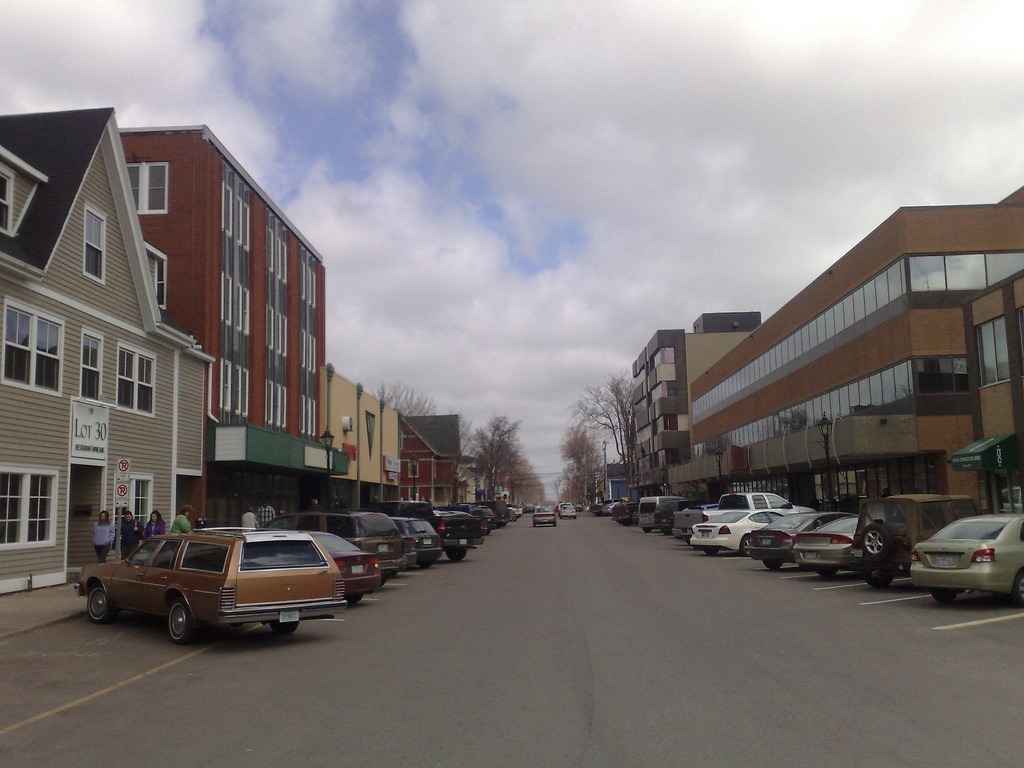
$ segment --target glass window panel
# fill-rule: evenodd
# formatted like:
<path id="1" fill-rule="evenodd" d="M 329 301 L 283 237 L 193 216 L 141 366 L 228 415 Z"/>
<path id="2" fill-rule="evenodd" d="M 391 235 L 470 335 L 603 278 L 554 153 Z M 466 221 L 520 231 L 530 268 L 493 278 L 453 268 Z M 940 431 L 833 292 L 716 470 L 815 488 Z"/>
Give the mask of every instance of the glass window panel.
<path id="1" fill-rule="evenodd" d="M 894 402 L 896 398 L 895 389 L 895 381 L 893 369 L 888 369 L 880 374 L 882 390 L 881 403 L 889 403 Z"/>
<path id="2" fill-rule="evenodd" d="M 869 289 L 873 292 L 873 283 L 869 282 L 854 292 L 852 296 L 853 300 L 854 322 L 858 322 L 865 317 L 865 294 Z"/>
<path id="3" fill-rule="evenodd" d="M 882 404 L 882 383 L 880 374 L 874 374 L 869 379 L 870 402 L 872 406 L 877 406 Z"/>
<path id="4" fill-rule="evenodd" d="M 952 358 L 952 362 L 954 385 L 954 391 L 957 393 L 965 393 L 969 392 L 969 383 L 967 363 L 967 359 L 962 357 Z"/>
<path id="5" fill-rule="evenodd" d="M 901 296 L 905 293 L 904 276 L 903 262 L 902 259 L 888 268 L 886 272 L 886 278 L 888 286 L 888 301 L 890 302 Z"/>
<path id="6" fill-rule="evenodd" d="M 910 258 L 910 279 L 911 291 L 939 291 L 946 290 L 946 283 L 943 256 L 917 256 Z"/>
<path id="7" fill-rule="evenodd" d="M 881 303 L 878 298 L 877 294 L 879 287 L 879 278 L 876 278 L 866 284 L 863 288 L 863 295 L 865 306 L 865 316 L 868 316 L 877 310 Z"/>
<path id="8" fill-rule="evenodd" d="M 841 319 L 837 317 L 837 333 L 851 326 L 856 320 L 853 295 L 852 294 L 845 297 L 842 303 L 842 315 Z"/>
<path id="9" fill-rule="evenodd" d="M 845 386 L 838 390 L 839 400 L 839 409 L 836 415 L 845 416 L 850 414 L 850 409 L 849 388 Z"/>
<path id="10" fill-rule="evenodd" d="M 877 308 L 881 308 L 887 305 L 890 300 L 887 273 L 882 273 L 874 279 L 876 302 Z"/>
<path id="11" fill-rule="evenodd" d="M 987 272 L 987 284 L 992 285 L 1024 269 L 1024 253 L 989 253 L 985 257 Z"/>
<path id="12" fill-rule="evenodd" d="M 861 407 L 869 407 L 871 404 L 871 397 L 869 379 L 865 378 L 860 380 L 858 383 L 859 393 L 859 403 Z"/>
<path id="13" fill-rule="evenodd" d="M 985 259 L 983 254 L 961 254 L 945 256 L 947 285 L 948 290 L 964 290 L 979 289 L 985 287 Z"/>

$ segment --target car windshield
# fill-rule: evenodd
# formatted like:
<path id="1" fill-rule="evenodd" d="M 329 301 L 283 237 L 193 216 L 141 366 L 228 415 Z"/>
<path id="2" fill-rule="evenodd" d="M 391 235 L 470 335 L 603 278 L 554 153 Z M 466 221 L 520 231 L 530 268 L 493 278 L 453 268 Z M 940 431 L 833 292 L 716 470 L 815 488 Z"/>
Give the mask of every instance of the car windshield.
<path id="1" fill-rule="evenodd" d="M 856 530 L 857 524 L 857 516 L 851 516 L 837 520 L 822 526 L 815 531 L 815 533 L 852 533 Z"/>
<path id="2" fill-rule="evenodd" d="M 341 537 L 331 533 L 318 531 L 309 533 L 328 553 L 332 557 L 348 554 L 363 552 L 360 548 Z"/>
<path id="3" fill-rule="evenodd" d="M 769 527 L 773 530 L 794 530 L 798 529 L 816 517 L 816 514 L 798 514 L 796 515 L 786 515 L 772 522 Z"/>
<path id="4" fill-rule="evenodd" d="M 295 539 L 282 540 L 274 539 L 265 541 L 247 541 L 243 546 L 240 568 L 241 571 L 324 566 L 325 562 L 319 550 L 311 540 Z"/>
<path id="5" fill-rule="evenodd" d="M 721 510 L 746 510 L 750 508 L 749 502 L 747 497 L 739 494 L 729 494 L 721 497 L 717 507 Z"/>
<path id="6" fill-rule="evenodd" d="M 411 520 L 406 522 L 406 526 L 409 532 L 433 534 L 434 532 L 433 527 L 428 522 L 420 520 Z"/>
<path id="7" fill-rule="evenodd" d="M 387 516 L 383 514 L 365 514 L 358 517 L 363 535 L 378 536 L 391 534 L 396 531 L 395 523 Z"/>
<path id="8" fill-rule="evenodd" d="M 721 523 L 727 523 L 736 522 L 747 517 L 748 513 L 746 510 L 739 510 L 715 515 L 710 522 Z"/>
<path id="9" fill-rule="evenodd" d="M 936 533 L 932 538 L 950 540 L 993 540 L 1004 530 L 1009 521 L 1004 520 L 976 519 L 961 519 L 947 526 Z"/>

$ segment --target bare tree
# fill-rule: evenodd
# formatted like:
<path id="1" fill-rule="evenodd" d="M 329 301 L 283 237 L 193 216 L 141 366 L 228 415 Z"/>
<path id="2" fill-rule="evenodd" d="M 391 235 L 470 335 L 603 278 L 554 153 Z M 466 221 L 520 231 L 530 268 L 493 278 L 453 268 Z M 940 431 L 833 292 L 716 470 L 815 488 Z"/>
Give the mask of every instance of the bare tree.
<path id="1" fill-rule="evenodd" d="M 599 387 L 588 387 L 574 406 L 574 415 L 578 424 L 610 433 L 615 450 L 624 466 L 628 488 L 634 488 L 637 474 L 636 447 L 636 419 L 632 380 L 627 372 L 614 376 L 610 376 L 605 384 Z"/>
<path id="2" fill-rule="evenodd" d="M 405 416 L 428 416 L 437 415 L 437 407 L 435 401 L 430 397 L 419 392 L 413 387 L 400 382 L 385 382 L 380 384 L 375 393 L 377 398 Z"/>
<path id="3" fill-rule="evenodd" d="M 516 475 L 518 464 L 522 456 L 522 450 L 518 434 L 520 422 L 511 420 L 506 416 L 495 415 L 482 427 L 474 432 L 473 449 L 476 459 L 478 472 L 483 476 L 488 497 L 493 497 L 499 488 L 506 489 Z"/>
<path id="4" fill-rule="evenodd" d="M 561 449 L 563 459 L 566 463 L 563 473 L 566 488 L 572 501 L 581 501 L 589 497 L 594 499 L 597 488 L 597 478 L 602 477 L 601 467 L 603 459 L 591 430 L 584 426 L 577 424 L 569 427 L 563 437 Z"/>

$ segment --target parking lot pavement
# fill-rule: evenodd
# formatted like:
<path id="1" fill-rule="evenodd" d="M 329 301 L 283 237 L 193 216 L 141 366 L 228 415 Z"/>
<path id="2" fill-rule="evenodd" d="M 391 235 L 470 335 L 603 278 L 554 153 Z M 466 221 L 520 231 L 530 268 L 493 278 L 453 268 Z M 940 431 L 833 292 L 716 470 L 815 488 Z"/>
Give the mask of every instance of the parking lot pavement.
<path id="1" fill-rule="evenodd" d="M 85 600 L 77 596 L 74 585 L 66 584 L 57 586 L 30 590 L 0 595 L 0 640 L 81 614 L 85 611 Z"/>

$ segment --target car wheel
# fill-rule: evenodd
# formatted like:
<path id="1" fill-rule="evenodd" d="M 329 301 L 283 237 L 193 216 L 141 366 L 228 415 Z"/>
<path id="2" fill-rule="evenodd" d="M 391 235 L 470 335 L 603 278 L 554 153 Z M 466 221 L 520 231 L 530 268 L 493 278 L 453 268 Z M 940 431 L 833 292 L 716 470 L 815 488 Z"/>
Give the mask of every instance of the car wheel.
<path id="1" fill-rule="evenodd" d="M 289 635 L 295 632 L 299 625 L 299 621 L 291 622 L 282 622 L 274 620 L 269 622 L 270 628 L 275 635 Z"/>
<path id="2" fill-rule="evenodd" d="M 894 535 L 888 527 L 880 523 L 872 523 L 864 528 L 862 542 L 865 560 L 874 561 L 881 561 L 888 557 L 894 546 Z"/>
<path id="3" fill-rule="evenodd" d="M 416 563 L 420 569 L 427 569 L 431 567 L 434 563 L 434 561 L 427 561 L 423 562 Z"/>
<path id="4" fill-rule="evenodd" d="M 864 579 L 867 584 L 874 588 L 884 588 L 889 586 L 892 582 L 894 577 L 892 573 L 875 571 L 869 571 L 864 574 Z"/>
<path id="5" fill-rule="evenodd" d="M 94 623 L 104 624 L 112 622 L 116 619 L 118 612 L 111 604 L 105 590 L 102 585 L 97 584 L 88 591 L 87 608 L 89 617 Z"/>
<path id="6" fill-rule="evenodd" d="M 182 645 L 190 644 L 194 640 L 196 625 L 194 617 L 185 600 L 180 598 L 172 604 L 168 617 L 168 631 L 171 639 L 175 644 Z"/>
<path id="7" fill-rule="evenodd" d="M 931 597 L 940 603 L 947 604 L 952 603 L 955 599 L 960 590 L 952 589 L 937 588 L 930 590 Z"/>
<path id="8" fill-rule="evenodd" d="M 817 574 L 822 577 L 833 577 L 837 574 L 839 569 L 836 567 L 828 567 L 826 568 L 820 568 L 816 570 Z"/>
<path id="9" fill-rule="evenodd" d="M 742 537 L 739 545 L 738 552 L 740 555 L 745 557 L 749 556 L 749 546 L 750 538 L 748 534 Z"/>
<path id="10" fill-rule="evenodd" d="M 713 556 L 717 555 L 719 551 L 719 547 L 700 547 L 701 551 L 708 556 Z"/>
<path id="11" fill-rule="evenodd" d="M 346 595 L 345 599 L 347 604 L 351 606 L 358 604 L 362 599 L 366 593 L 359 593 L 352 595 Z"/>
<path id="12" fill-rule="evenodd" d="M 1013 585 L 1009 597 L 1012 604 L 1018 607 L 1024 607 L 1024 570 L 1020 570 L 1014 578 Z"/>
<path id="13" fill-rule="evenodd" d="M 643 527 L 641 528 L 642 532 L 646 534 L 651 532 L 653 528 L 649 527 Z"/>
<path id="14" fill-rule="evenodd" d="M 763 561 L 763 565 L 769 570 L 776 571 L 782 568 L 783 564 L 783 560 L 773 559 L 767 559 Z"/>
<path id="15" fill-rule="evenodd" d="M 662 529 L 661 531 L 663 535 L 667 536 L 671 536 L 674 534 L 673 533 L 672 529 Z"/>
<path id="16" fill-rule="evenodd" d="M 463 560 L 466 556 L 468 550 L 462 549 L 450 549 L 445 552 L 447 556 L 452 562 L 457 562 Z"/>

